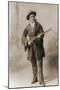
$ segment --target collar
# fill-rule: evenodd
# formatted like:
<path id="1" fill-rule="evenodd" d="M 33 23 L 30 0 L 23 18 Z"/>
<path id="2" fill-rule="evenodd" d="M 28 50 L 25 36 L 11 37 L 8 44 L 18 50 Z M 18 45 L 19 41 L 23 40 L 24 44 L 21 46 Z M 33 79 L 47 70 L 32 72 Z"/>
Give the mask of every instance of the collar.
<path id="1" fill-rule="evenodd" d="M 30 22 L 31 27 L 34 28 L 35 26 L 35 20 L 34 23 Z"/>

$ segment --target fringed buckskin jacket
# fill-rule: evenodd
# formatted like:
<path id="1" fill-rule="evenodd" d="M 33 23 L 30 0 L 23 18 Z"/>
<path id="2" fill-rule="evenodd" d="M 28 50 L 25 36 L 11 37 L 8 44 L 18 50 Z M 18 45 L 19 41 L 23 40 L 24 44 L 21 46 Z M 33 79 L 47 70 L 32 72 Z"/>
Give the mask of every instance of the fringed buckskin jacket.
<path id="1" fill-rule="evenodd" d="M 23 43 L 25 49 L 25 51 L 28 50 L 28 60 L 32 60 L 37 58 L 40 59 L 40 58 L 45 56 L 44 46 L 43 46 L 43 37 L 44 37 L 44 34 L 40 38 L 38 38 L 33 41 L 33 43 L 31 44 L 31 46 L 29 46 L 27 41 L 27 34 L 29 36 L 30 39 L 39 34 L 40 33 L 44 32 L 43 29 L 40 23 L 37 22 L 35 19 L 35 27 L 34 28 L 32 28 L 30 24 L 27 25 L 26 28 L 24 29 L 23 35 L 22 35 L 22 43 Z M 33 29 L 33 30 L 32 30 Z"/>

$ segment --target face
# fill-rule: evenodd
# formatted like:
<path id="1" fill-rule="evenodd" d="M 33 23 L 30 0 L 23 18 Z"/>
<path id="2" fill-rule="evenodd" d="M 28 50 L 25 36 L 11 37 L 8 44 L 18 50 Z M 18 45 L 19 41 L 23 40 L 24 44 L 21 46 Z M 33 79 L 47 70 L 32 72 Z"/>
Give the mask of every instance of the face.
<path id="1" fill-rule="evenodd" d="M 30 15 L 29 20 L 29 21 L 33 23 L 35 20 L 35 16 L 34 15 Z"/>

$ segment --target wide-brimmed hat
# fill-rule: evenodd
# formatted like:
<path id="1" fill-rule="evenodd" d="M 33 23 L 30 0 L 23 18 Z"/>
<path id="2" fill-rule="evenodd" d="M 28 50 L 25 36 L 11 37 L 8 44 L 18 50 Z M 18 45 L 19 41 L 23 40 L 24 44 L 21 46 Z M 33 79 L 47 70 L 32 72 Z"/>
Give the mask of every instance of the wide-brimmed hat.
<path id="1" fill-rule="evenodd" d="M 27 20 L 29 20 L 30 15 L 32 15 L 36 16 L 36 12 L 34 11 L 30 11 L 26 17 Z"/>

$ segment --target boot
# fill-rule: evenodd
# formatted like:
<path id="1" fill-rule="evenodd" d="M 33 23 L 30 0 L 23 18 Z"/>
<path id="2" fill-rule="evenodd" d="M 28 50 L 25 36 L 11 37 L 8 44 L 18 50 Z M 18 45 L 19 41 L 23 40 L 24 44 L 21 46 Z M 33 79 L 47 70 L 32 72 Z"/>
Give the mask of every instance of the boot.
<path id="1" fill-rule="evenodd" d="M 37 78 L 32 80 L 32 84 L 36 83 L 38 80 Z"/>
<path id="2" fill-rule="evenodd" d="M 43 82 L 39 82 L 40 85 L 45 87 L 45 83 Z"/>

